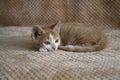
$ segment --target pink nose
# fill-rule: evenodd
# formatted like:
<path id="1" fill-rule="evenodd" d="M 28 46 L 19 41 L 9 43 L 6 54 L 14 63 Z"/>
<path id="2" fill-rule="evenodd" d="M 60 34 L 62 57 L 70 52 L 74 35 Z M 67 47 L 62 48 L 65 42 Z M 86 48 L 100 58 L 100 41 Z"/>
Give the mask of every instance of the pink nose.
<path id="1" fill-rule="evenodd" d="M 57 48 L 53 47 L 51 47 L 55 50 Z"/>

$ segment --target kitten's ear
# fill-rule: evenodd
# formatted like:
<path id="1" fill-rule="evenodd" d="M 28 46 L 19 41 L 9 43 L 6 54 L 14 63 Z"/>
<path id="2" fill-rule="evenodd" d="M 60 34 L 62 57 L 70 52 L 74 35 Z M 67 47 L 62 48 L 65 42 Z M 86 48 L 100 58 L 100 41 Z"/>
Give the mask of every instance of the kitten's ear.
<path id="1" fill-rule="evenodd" d="M 54 30 L 59 33 L 60 33 L 61 23 L 61 21 L 57 22 L 58 23 L 54 26 L 53 30 Z"/>
<path id="2" fill-rule="evenodd" d="M 35 25 L 32 29 L 31 37 L 33 41 L 34 40 L 36 39 L 45 32 L 38 24 L 36 27 Z"/>

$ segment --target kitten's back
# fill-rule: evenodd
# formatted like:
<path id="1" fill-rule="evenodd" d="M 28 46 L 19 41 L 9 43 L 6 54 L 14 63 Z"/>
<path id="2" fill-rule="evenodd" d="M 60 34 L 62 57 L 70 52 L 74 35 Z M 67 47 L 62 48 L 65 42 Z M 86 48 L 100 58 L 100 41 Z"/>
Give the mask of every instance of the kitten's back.
<path id="1" fill-rule="evenodd" d="M 60 47 L 64 50 L 73 51 L 79 51 L 77 52 L 81 51 L 79 52 L 84 51 L 82 52 L 91 51 L 96 51 L 101 50 L 105 48 L 107 43 L 106 37 L 102 32 L 102 31 L 95 27 L 92 27 L 90 26 L 77 23 L 64 23 L 66 24 L 62 24 L 61 27 L 60 33 L 62 44 L 64 46 Z M 68 47 L 64 45 L 73 45 L 73 47 Z"/>

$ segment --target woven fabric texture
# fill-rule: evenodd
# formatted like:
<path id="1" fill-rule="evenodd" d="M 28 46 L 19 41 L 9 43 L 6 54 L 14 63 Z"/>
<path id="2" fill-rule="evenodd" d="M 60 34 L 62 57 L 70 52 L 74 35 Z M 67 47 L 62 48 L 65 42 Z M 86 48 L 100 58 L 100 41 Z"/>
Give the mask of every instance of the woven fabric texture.
<path id="1" fill-rule="evenodd" d="M 68 52 L 59 50 L 54 52 L 49 52 L 43 53 L 45 52 L 39 52 L 33 49 L 30 37 L 31 27 L 0 27 L 0 80 L 120 80 L 120 41 L 120 30 L 109 30 L 105 31 L 105 33 L 108 37 L 109 45 L 106 49 L 96 52 L 86 52 L 88 53 L 80 52 L 79 53 L 73 52 Z"/>
<path id="2" fill-rule="evenodd" d="M 52 24 L 59 20 L 60 20 L 63 22 L 77 22 L 89 24 L 98 25 L 104 25 L 110 27 L 120 27 L 120 0 L 0 0 L 0 25 L 17 25 L 21 26 L 22 25 L 27 25 L 25 26 L 40 24 L 38 25 L 47 24 Z"/>

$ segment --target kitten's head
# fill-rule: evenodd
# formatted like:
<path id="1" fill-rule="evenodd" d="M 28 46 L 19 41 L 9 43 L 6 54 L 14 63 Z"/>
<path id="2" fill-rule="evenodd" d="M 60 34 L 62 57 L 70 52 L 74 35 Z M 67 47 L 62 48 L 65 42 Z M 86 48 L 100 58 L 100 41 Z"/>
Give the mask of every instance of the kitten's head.
<path id="1" fill-rule="evenodd" d="M 48 51 L 52 51 L 57 50 L 59 45 L 60 45 L 60 34 L 59 36 L 60 30 L 60 22 L 58 22 L 58 23 L 50 28 L 47 28 L 43 29 L 43 28 L 39 26 L 40 27 L 37 26 L 33 27 L 32 32 L 32 36 L 31 34 L 32 40 L 35 44 L 36 46 L 37 44 L 37 48 L 40 50 L 40 48 L 46 49 Z"/>

